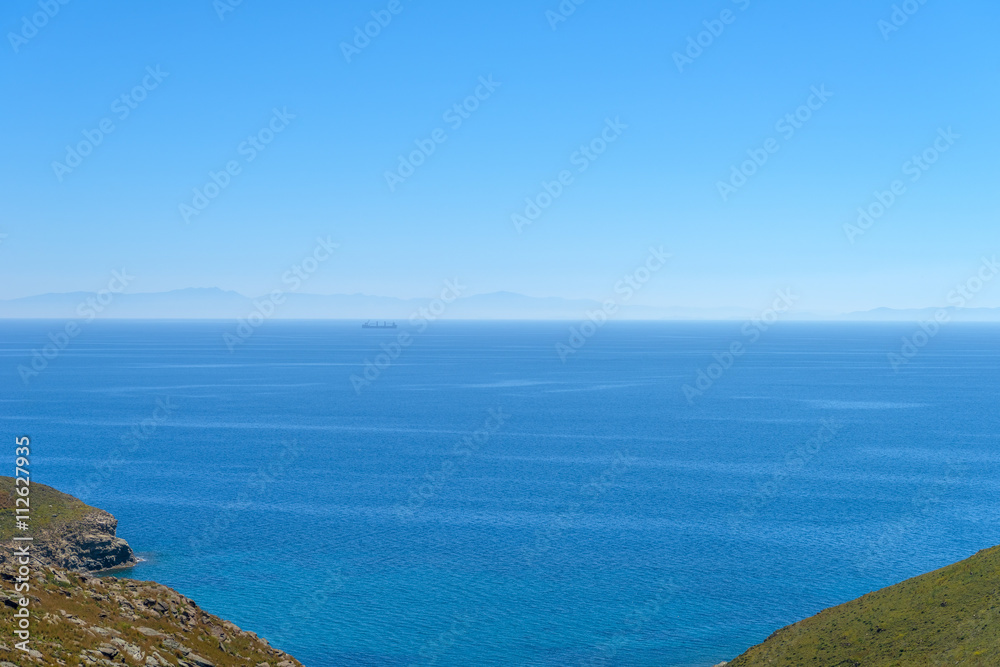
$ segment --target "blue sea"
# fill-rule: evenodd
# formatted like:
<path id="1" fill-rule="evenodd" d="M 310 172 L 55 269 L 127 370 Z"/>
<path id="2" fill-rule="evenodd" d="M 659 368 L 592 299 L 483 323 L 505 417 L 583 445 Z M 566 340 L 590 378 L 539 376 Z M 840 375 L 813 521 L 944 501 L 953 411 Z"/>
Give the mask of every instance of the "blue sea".
<path id="1" fill-rule="evenodd" d="M 1000 544 L 1000 409 L 1000 326 L 948 324 L 890 364 L 919 329 L 909 324 L 778 324 L 751 341 L 741 323 L 608 323 L 560 358 L 555 344 L 570 341 L 569 323 L 433 323 L 424 331 L 363 330 L 354 322 L 267 322 L 231 351 L 224 341 L 234 322 L 86 322 L 63 349 L 45 348 L 64 321 L 0 321 L 0 420 L 12 466 L 15 435 L 33 438 L 32 477 L 114 513 L 122 535 L 146 560 L 125 575 L 161 582 L 195 599 L 202 607 L 261 635 L 310 666 L 554 665 L 707 666 L 735 656 L 781 627 L 822 609 Z M 37 374 L 22 380 L 17 366 L 31 367 L 34 350 Z M 728 358 L 733 343 L 743 343 L 743 355 Z M 400 332 L 413 336 L 396 349 Z"/>

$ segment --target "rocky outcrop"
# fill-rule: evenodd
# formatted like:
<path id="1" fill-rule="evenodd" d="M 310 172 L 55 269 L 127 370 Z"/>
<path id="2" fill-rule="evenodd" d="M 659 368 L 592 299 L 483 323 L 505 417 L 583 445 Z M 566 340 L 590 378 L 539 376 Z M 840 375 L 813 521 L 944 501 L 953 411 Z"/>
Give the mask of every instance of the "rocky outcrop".
<path id="1" fill-rule="evenodd" d="M 300 663 L 286 653 L 271 647 L 265 639 L 204 611 L 192 600 L 160 584 L 108 577 L 99 577 L 46 566 L 35 571 L 30 583 L 31 639 L 27 651 L 16 650 L 7 639 L 0 639 L 0 667 L 9 663 L 23 667 L 34 665 L 71 665 L 104 666 L 140 665 L 148 667 L 301 667 Z M 16 608 L 23 593 L 14 593 L 16 577 L 10 564 L 0 567 L 0 607 L 7 607 L 6 615 Z"/>
<path id="2" fill-rule="evenodd" d="M 268 641 L 200 609 L 194 601 L 158 583 L 94 576 L 94 572 L 134 565 L 137 559 L 126 541 L 116 536 L 117 521 L 110 513 L 88 506 L 77 499 L 43 485 L 30 485 L 30 512 L 22 528 L 17 525 L 23 517 L 16 516 L 16 487 L 12 478 L 0 476 L 0 607 L 5 615 L 26 606 L 30 613 L 30 643 L 25 651 L 0 638 L 0 667 L 39 665 L 127 665 L 193 667 L 302 667 L 293 657 L 269 646 Z M 29 575 L 18 572 L 12 556 L 15 535 L 31 537 Z"/>
<path id="3" fill-rule="evenodd" d="M 112 515 L 102 510 L 94 509 L 69 527 L 40 532 L 33 545 L 36 558 L 54 566 L 81 572 L 95 572 L 120 567 L 135 565 L 137 560 L 132 549 L 124 539 L 116 537 L 117 521 Z"/>
<path id="4" fill-rule="evenodd" d="M 20 534 L 32 537 L 32 557 L 37 564 L 82 572 L 92 572 L 133 565 L 138 561 L 125 539 L 116 537 L 117 521 L 110 513 L 90 506 L 75 498 L 44 485 L 32 484 L 29 488 L 30 511 L 26 520 L 26 531 Z M 0 476 L 0 510 L 5 516 L 4 526 L 0 526 L 0 538 L 5 542 L 14 535 L 16 487 L 12 478 Z M 0 564 L 5 561 L 7 549 L 0 551 Z"/>

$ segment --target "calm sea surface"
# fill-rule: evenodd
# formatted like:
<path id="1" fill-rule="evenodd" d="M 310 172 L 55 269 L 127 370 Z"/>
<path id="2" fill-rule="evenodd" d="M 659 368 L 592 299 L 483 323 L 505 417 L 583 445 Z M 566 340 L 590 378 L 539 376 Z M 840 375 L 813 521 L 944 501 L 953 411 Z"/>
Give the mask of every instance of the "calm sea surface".
<path id="1" fill-rule="evenodd" d="M 378 357 L 404 331 L 364 331 L 355 323 L 268 323 L 231 353 L 223 341 L 233 322 L 183 323 L 92 322 L 26 384 L 16 373 L 64 322 L 0 322 L 0 425 L 12 452 L 16 434 L 33 437 L 33 477 L 116 514 L 120 532 L 147 560 L 127 575 L 173 586 L 208 610 L 260 634 L 312 667 L 379 665 L 711 665 L 734 656 L 780 627 L 832 605 L 1000 544 L 1000 408 L 1000 327 L 949 324 L 896 372 L 887 360 L 915 325 L 781 324 L 752 342 L 738 324 L 608 324 L 562 363 L 555 344 L 570 339 L 568 323 L 434 323 L 395 358 Z M 747 350 L 725 370 L 714 363 L 736 340 Z M 702 393 L 686 400 L 682 385 L 694 386 L 702 369 Z M 355 390 L 350 376 L 363 377 L 367 359 L 369 382 Z"/>

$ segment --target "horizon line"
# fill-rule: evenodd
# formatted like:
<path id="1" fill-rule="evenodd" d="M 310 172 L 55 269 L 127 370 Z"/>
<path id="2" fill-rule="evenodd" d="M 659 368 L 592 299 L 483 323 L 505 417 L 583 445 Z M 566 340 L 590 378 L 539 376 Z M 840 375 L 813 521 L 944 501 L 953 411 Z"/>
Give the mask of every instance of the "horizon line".
<path id="1" fill-rule="evenodd" d="M 853 316 L 873 315 L 879 311 L 899 313 L 941 310 L 952 312 L 1000 312 L 1000 306 L 982 306 L 970 307 L 950 305 L 903 306 L 879 306 L 842 311 L 817 310 L 783 314 L 781 320 L 843 321 Z M 680 317 L 662 316 L 613 318 L 620 321 L 732 321 L 746 319 L 747 315 L 759 311 L 757 306 L 716 305 L 706 306 L 632 304 L 624 303 L 620 307 L 658 311 L 680 310 L 709 312 L 714 311 L 735 311 L 740 314 L 729 317 L 694 317 L 687 315 Z M 218 287 L 184 287 L 161 291 L 136 292 L 114 291 L 114 295 L 134 297 L 170 295 L 178 292 L 207 291 L 234 295 L 246 300 L 265 299 L 270 295 L 249 296 L 237 290 Z M 534 296 L 507 290 L 497 290 L 466 295 L 457 294 L 453 301 L 461 301 L 477 297 L 507 295 L 532 300 L 559 300 L 567 302 L 589 302 L 600 306 L 602 300 L 592 297 Z M 388 299 L 404 302 L 434 301 L 433 297 L 411 297 L 389 296 L 359 292 L 322 293 L 286 291 L 285 296 L 329 298 L 338 297 L 357 297 L 377 299 Z M 476 321 L 508 320 L 517 321 L 553 321 L 586 319 L 586 313 L 581 316 L 531 317 L 516 317 L 495 316 L 464 318 L 438 317 L 444 319 Z M 102 291 L 75 290 L 67 292 L 50 292 L 0 299 L 0 304 L 11 304 L 22 300 L 81 295 L 99 295 Z M 146 320 L 200 320 L 233 319 L 195 316 L 163 317 L 108 317 L 101 319 Z M 0 314 L 0 319 L 68 319 L 61 315 L 11 316 Z M 317 317 L 274 317 L 269 319 L 306 320 L 327 320 L 356 319 L 318 316 Z"/>
<path id="2" fill-rule="evenodd" d="M 852 319 L 846 315 L 839 318 L 786 318 L 767 324 L 768 328 L 785 324 L 918 324 L 921 320 L 900 319 L 892 320 Z M 510 322 L 573 323 L 589 321 L 585 316 L 572 318 L 568 317 L 535 318 L 515 317 L 469 318 L 436 318 L 436 322 L 470 323 L 477 322 Z M 759 318 L 650 318 L 613 318 L 604 323 L 738 323 L 759 320 Z M 146 322 L 226 322 L 240 321 L 241 318 L 223 317 L 125 317 L 103 316 L 87 321 Z M 265 321 L 274 322 L 337 322 L 354 323 L 370 321 L 360 317 L 273 317 Z M 12 317 L 0 315 L 0 321 L 12 322 L 69 321 L 88 318 L 56 316 Z M 1000 320 L 959 320 L 948 322 L 949 325 L 960 324 L 1000 324 Z M 384 321 L 407 324 L 411 318 L 379 318 L 375 321 Z"/>

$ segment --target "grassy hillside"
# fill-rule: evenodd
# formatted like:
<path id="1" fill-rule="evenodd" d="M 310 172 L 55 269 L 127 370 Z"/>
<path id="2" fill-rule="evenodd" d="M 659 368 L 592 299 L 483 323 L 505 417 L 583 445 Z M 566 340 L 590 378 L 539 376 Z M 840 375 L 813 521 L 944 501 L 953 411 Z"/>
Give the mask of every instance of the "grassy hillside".
<path id="1" fill-rule="evenodd" d="M 968 559 L 869 594 L 777 631 L 768 639 L 729 663 L 728 667 L 782 666 L 839 667 L 907 667 L 929 665 L 1000 666 L 1000 546 L 980 552 Z"/>
<path id="2" fill-rule="evenodd" d="M 33 580 L 31 591 L 32 635 L 30 647 L 36 653 L 28 654 L 15 650 L 10 635 L 0 642 L 0 665 L 5 661 L 18 665 L 64 665 L 68 667 L 111 664 L 158 665 L 197 667 L 242 667 L 261 665 L 284 667 L 302 667 L 293 658 L 272 648 L 262 639 L 203 611 L 191 600 L 162 585 L 114 578 L 99 578 L 54 568 L 43 568 Z M 4 615 L 11 613 L 19 596 L 14 593 L 13 574 L 0 571 L 0 604 L 7 606 Z"/>
<path id="3" fill-rule="evenodd" d="M 42 484 L 31 484 L 30 489 L 30 524 L 33 532 L 75 523 L 94 509 L 77 499 Z M 14 535 L 15 499 L 16 495 L 14 478 L 0 476 L 0 542 L 6 542 Z"/>
<path id="4" fill-rule="evenodd" d="M 294 658 L 269 646 L 265 639 L 201 610 L 193 601 L 157 583 L 97 576 L 81 570 L 102 569 L 135 563 L 130 546 L 115 535 L 116 520 L 111 515 L 45 485 L 31 484 L 29 531 L 23 532 L 14 529 L 16 489 L 12 477 L 0 477 L 0 608 L 8 622 L 23 598 L 29 600 L 31 638 L 28 653 L 15 648 L 11 624 L 4 622 L 6 636 L 0 639 L 0 667 L 43 665 L 74 667 L 127 664 L 151 667 L 302 667 Z M 32 537 L 29 591 L 16 592 L 16 586 L 25 583 L 16 575 L 13 534 Z"/>

